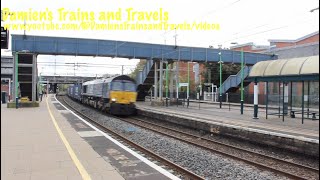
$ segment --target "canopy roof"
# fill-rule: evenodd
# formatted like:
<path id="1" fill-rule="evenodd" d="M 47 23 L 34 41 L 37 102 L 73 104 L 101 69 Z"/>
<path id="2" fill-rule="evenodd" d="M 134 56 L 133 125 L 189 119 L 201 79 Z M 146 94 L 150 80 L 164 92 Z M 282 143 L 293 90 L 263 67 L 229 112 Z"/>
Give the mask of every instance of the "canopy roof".
<path id="1" fill-rule="evenodd" d="M 291 81 L 314 80 L 319 80 L 319 56 L 310 56 L 308 57 L 302 57 L 298 58 L 284 59 L 265 61 L 259 62 L 254 65 L 251 70 L 249 76 L 248 80 L 265 81 Z"/>

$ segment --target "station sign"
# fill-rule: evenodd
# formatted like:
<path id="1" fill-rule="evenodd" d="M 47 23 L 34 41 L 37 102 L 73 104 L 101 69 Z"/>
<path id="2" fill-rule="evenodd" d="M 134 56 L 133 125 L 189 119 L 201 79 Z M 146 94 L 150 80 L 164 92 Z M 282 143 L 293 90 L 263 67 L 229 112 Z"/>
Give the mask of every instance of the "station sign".
<path id="1" fill-rule="evenodd" d="M 179 87 L 184 87 L 189 85 L 189 83 L 179 83 Z"/>
<path id="2" fill-rule="evenodd" d="M 213 83 L 204 83 L 205 86 L 209 86 L 213 85 Z"/>
<path id="3" fill-rule="evenodd" d="M 8 49 L 9 34 L 9 31 L 4 29 L 4 27 L 1 27 L 1 49 Z"/>

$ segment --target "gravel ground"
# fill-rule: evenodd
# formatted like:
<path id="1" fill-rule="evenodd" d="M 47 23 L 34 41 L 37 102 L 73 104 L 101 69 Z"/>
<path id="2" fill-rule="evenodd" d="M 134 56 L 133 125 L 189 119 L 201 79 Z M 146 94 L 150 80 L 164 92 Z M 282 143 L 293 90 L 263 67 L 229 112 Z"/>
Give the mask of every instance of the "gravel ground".
<path id="1" fill-rule="evenodd" d="M 155 120 L 150 120 L 151 118 L 140 116 L 141 117 L 136 117 L 139 118 L 144 119 L 154 123 L 179 130 L 196 135 L 205 137 L 211 139 L 215 141 L 226 143 L 234 146 L 243 148 L 259 153 L 271 156 L 279 159 L 283 159 L 292 162 L 312 167 L 320 169 L 319 168 L 319 159 L 317 158 L 311 157 L 307 157 L 303 155 L 278 149 L 272 147 L 268 147 L 250 143 L 251 142 L 244 141 L 240 141 L 236 139 L 232 138 L 218 136 L 214 134 L 211 135 L 202 131 L 195 130 L 175 124 L 169 122 L 161 121 L 154 119 Z"/>
<path id="2" fill-rule="evenodd" d="M 81 105 L 70 100 L 67 100 L 70 104 L 84 113 L 102 123 L 117 132 L 127 136 L 131 140 L 152 151 L 186 168 L 195 173 L 208 179 L 224 179 L 228 180 L 243 179 L 257 179 L 261 180 L 274 179 L 288 179 L 270 172 L 261 170 L 257 168 L 235 160 L 203 150 L 194 146 L 151 132 L 113 118 L 108 117 L 99 113 L 91 108 Z"/>

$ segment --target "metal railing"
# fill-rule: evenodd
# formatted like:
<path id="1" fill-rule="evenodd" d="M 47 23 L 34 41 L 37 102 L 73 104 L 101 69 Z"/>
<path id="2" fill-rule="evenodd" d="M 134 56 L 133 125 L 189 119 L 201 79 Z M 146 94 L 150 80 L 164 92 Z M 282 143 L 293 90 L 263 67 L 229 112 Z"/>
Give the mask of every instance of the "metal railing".
<path id="1" fill-rule="evenodd" d="M 137 85 L 138 86 L 139 84 L 143 84 L 143 83 L 146 79 L 154 63 L 154 61 L 152 60 L 147 60 L 147 62 L 144 67 L 142 71 L 139 71 L 135 79 L 136 79 Z"/>
<path id="2" fill-rule="evenodd" d="M 222 93 L 226 93 L 228 89 L 229 89 L 233 87 L 238 87 L 240 84 L 242 79 L 241 78 L 241 70 L 235 75 L 231 75 L 223 82 L 222 87 Z M 249 74 L 252 67 L 245 66 L 243 70 L 244 70 L 244 78 L 246 78 Z"/>

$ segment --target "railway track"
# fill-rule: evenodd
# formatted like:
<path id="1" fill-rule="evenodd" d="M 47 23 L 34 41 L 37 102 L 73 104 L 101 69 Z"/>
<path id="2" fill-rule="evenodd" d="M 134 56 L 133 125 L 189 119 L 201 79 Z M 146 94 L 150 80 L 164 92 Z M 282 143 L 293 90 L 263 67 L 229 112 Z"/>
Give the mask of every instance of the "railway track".
<path id="1" fill-rule="evenodd" d="M 178 165 L 162 157 L 143 147 L 125 137 L 121 135 L 109 128 L 104 126 L 104 125 L 97 122 L 93 119 L 82 113 L 65 101 L 64 97 L 62 97 L 63 104 L 64 104 L 68 107 L 74 111 L 79 115 L 90 121 L 95 126 L 104 132 L 105 132 L 111 135 L 116 139 L 120 140 L 124 142 L 132 148 L 134 149 L 138 149 L 141 153 L 146 154 L 150 157 L 151 157 L 155 160 L 160 162 L 174 171 L 185 179 L 189 180 L 204 180 L 206 179 L 202 177 Z"/>
<path id="2" fill-rule="evenodd" d="M 291 179 L 319 179 L 319 169 L 295 163 L 285 160 L 280 159 L 270 156 L 262 154 L 238 147 L 226 144 L 203 137 L 187 133 L 182 131 L 146 121 L 138 118 L 125 118 L 113 117 L 119 119 L 126 122 L 152 131 L 187 143 L 206 150 L 226 156 L 236 160 L 242 161 L 257 167 L 261 169 L 270 171 L 287 177 Z M 91 119 L 90 118 L 83 115 L 87 118 Z"/>
<path id="3" fill-rule="evenodd" d="M 299 164 L 285 160 L 280 159 L 238 147 L 226 144 L 203 137 L 191 134 L 157 124 L 146 121 L 138 118 L 118 118 L 117 118 L 129 123 L 161 134 L 196 146 L 234 159 L 239 160 L 244 162 L 266 170 L 271 171 L 275 173 L 280 174 L 292 179 L 303 179 L 307 180 L 314 179 L 319 179 L 319 169 Z"/>

